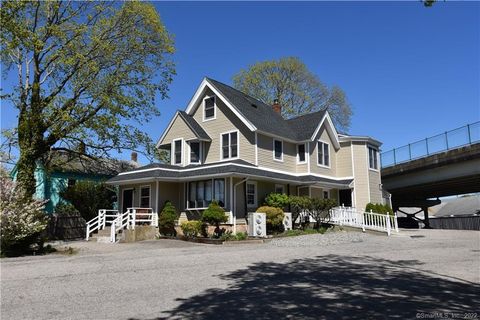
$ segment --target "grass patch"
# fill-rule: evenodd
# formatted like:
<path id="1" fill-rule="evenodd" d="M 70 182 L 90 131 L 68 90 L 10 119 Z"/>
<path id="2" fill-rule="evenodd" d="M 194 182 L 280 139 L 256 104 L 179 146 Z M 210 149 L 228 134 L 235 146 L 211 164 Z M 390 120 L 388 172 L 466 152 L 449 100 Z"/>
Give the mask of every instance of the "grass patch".
<path id="1" fill-rule="evenodd" d="M 327 232 L 331 228 L 323 226 L 318 229 L 309 228 L 303 229 L 298 229 L 288 230 L 283 233 L 275 235 L 274 237 L 288 237 L 305 235 L 318 234 L 323 234 Z"/>

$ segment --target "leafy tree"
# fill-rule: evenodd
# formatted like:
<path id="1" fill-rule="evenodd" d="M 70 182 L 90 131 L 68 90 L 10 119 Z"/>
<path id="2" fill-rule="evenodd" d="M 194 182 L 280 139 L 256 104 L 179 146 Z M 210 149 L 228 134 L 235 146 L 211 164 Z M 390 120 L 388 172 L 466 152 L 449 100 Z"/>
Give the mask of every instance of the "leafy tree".
<path id="1" fill-rule="evenodd" d="M 21 186 L 17 186 L 10 178 L 5 170 L 0 167 L 0 204 L 1 214 L 0 219 L 1 245 L 0 250 L 2 255 L 20 255 L 29 249 L 29 245 L 37 243 L 41 243 L 40 235 L 47 225 L 47 220 L 43 211 L 46 201 L 32 200 L 25 201 L 22 196 L 21 192 L 18 192 Z"/>
<path id="2" fill-rule="evenodd" d="M 159 219 L 159 229 L 161 234 L 174 236 L 176 235 L 175 226 L 175 221 L 177 217 L 176 209 L 170 201 L 167 201 L 164 206 L 160 214 Z"/>
<path id="3" fill-rule="evenodd" d="M 2 96 L 11 100 L 18 111 L 18 123 L 13 136 L 20 151 L 18 162 L 18 180 L 24 185 L 26 196 L 31 197 L 35 191 L 34 171 L 38 160 L 48 165 L 46 156 L 52 148 L 74 152 L 73 147 L 80 142 L 84 142 L 91 156 L 108 156 L 112 150 L 120 151 L 126 149 L 153 154 L 153 143 L 147 135 L 132 124 L 144 122 L 160 114 L 153 101 L 157 93 L 163 98 L 167 97 L 168 87 L 175 72 L 170 56 L 174 51 L 173 41 L 152 4 L 136 1 L 121 2 L 65 1 L 3 1 L 0 8 L 1 28 L 1 60 L 6 72 L 15 69 L 18 83 Z"/>
<path id="4" fill-rule="evenodd" d="M 295 222 L 303 212 L 309 213 L 310 212 L 311 204 L 311 198 L 304 196 L 298 196 L 290 195 L 289 197 L 289 201 L 292 213 L 292 228 L 296 227 L 295 226 Z"/>
<path id="5" fill-rule="evenodd" d="M 289 199 L 288 195 L 284 194 L 276 193 L 270 193 L 265 199 L 266 204 L 271 207 L 281 208 L 282 209 L 286 207 L 289 203 Z"/>
<path id="6" fill-rule="evenodd" d="M 277 98 L 282 107 L 282 115 L 287 118 L 320 110 L 327 109 L 331 116 L 336 126 L 342 129 L 348 129 L 352 114 L 352 110 L 350 105 L 343 90 L 337 86 L 328 87 L 314 74 L 310 71 L 307 67 L 299 58 L 293 57 L 286 57 L 278 60 L 264 61 L 251 65 L 246 70 L 242 70 L 233 77 L 234 86 L 238 89 L 262 101 L 267 104 L 271 104 Z"/>
<path id="7" fill-rule="evenodd" d="M 77 181 L 74 185 L 70 186 L 61 192 L 60 191 L 60 196 L 72 204 L 80 213 L 85 220 L 88 221 L 98 215 L 98 210 L 103 209 L 113 209 L 113 205 L 116 200 L 116 194 L 104 184 L 91 181 Z"/>
<path id="8" fill-rule="evenodd" d="M 221 223 L 225 223 L 228 219 L 223 208 L 219 206 L 218 202 L 214 201 L 212 201 L 206 210 L 203 212 L 201 220 L 202 222 L 207 223 L 216 227 L 215 230 L 215 236 L 220 238 L 221 234 L 220 225 Z"/>
<path id="9" fill-rule="evenodd" d="M 313 198 L 312 200 L 311 198 L 310 216 L 316 221 L 314 227 L 315 229 L 319 229 L 322 221 L 330 220 L 329 212 L 330 210 L 331 209 L 337 205 L 337 201 L 333 199 L 323 199 Z"/>

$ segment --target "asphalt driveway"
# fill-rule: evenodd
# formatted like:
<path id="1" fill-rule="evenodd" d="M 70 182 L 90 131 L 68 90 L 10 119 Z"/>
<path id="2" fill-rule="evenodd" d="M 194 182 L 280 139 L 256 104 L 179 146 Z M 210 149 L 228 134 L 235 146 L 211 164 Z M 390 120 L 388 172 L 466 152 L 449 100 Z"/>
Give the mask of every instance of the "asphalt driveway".
<path id="1" fill-rule="evenodd" d="M 39 257 L 1 259 L 1 319 L 264 319 L 359 319 L 391 317 L 401 319 L 425 318 L 438 314 L 469 318 L 480 317 L 480 231 L 404 230 L 398 235 L 390 237 L 352 232 L 345 232 L 280 239 L 269 243 L 222 246 L 195 244 L 169 240 L 159 240 L 117 245 L 77 242 L 69 245 L 79 249 L 78 253 L 70 256 L 57 254 Z"/>

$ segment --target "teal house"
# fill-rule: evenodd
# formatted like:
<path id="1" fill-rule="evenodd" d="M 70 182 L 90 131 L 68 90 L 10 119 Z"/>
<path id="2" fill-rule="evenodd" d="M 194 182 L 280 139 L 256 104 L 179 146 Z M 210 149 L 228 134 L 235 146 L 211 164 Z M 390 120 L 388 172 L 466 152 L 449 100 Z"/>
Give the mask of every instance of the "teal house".
<path id="1" fill-rule="evenodd" d="M 62 201 L 60 193 L 69 186 L 74 184 L 78 181 L 90 181 L 101 182 L 105 181 L 121 172 L 133 169 L 138 167 L 137 155 L 134 151 L 130 161 L 106 159 L 95 159 L 85 156 L 72 156 L 68 153 L 64 151 L 52 151 L 49 157 L 50 164 L 48 171 L 43 165 L 38 165 L 35 172 L 35 178 L 37 184 L 35 198 L 48 201 L 44 210 L 49 213 L 53 213 L 55 206 Z M 15 166 L 11 173 L 13 179 L 16 180 L 17 170 Z"/>

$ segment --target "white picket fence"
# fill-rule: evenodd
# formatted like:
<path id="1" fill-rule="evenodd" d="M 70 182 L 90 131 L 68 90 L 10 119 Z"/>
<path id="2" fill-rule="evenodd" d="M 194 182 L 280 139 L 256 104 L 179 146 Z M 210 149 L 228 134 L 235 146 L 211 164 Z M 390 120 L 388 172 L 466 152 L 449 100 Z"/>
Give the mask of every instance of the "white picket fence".
<path id="1" fill-rule="evenodd" d="M 382 214 L 371 212 L 358 211 L 354 208 L 348 207 L 337 207 L 330 210 L 330 222 L 334 224 L 348 226 L 358 228 L 362 228 L 363 231 L 370 230 L 385 232 L 390 236 L 392 230 L 398 233 L 398 225 L 396 212 L 394 215 Z"/>
<path id="2" fill-rule="evenodd" d="M 127 211 L 123 213 L 118 212 L 118 210 L 110 210 L 102 209 L 98 211 L 98 216 L 87 222 L 86 238 L 87 242 L 93 232 L 102 230 L 109 226 L 110 226 L 110 242 L 115 243 L 117 235 L 121 230 L 127 229 L 134 230 L 136 224 L 144 224 L 158 227 L 158 214 L 151 208 L 137 208 L 133 207 L 127 209 Z"/>

